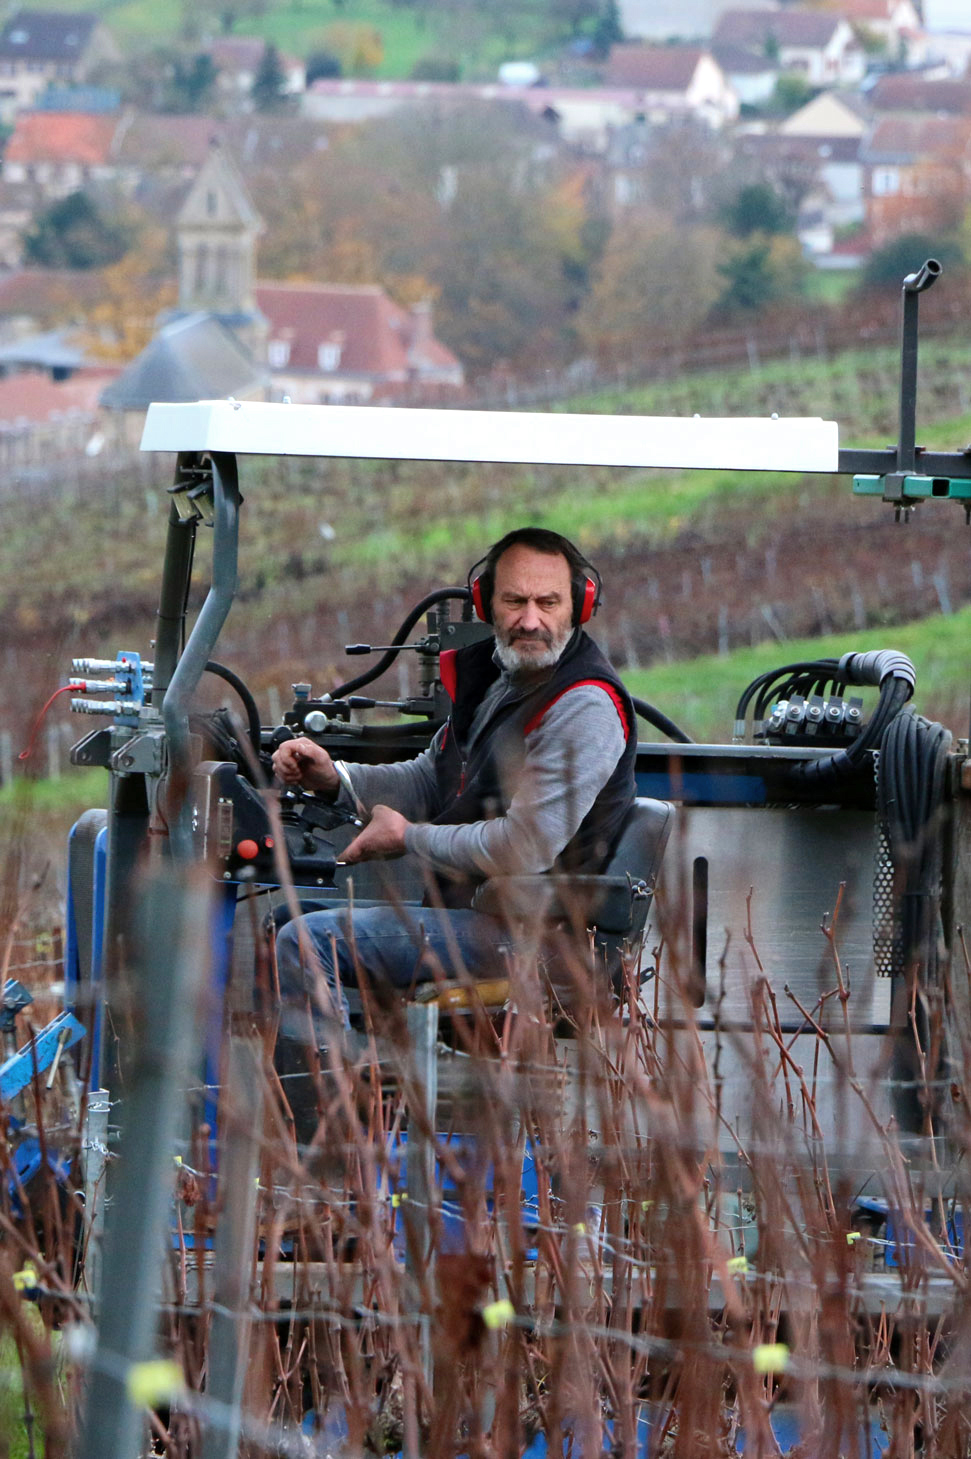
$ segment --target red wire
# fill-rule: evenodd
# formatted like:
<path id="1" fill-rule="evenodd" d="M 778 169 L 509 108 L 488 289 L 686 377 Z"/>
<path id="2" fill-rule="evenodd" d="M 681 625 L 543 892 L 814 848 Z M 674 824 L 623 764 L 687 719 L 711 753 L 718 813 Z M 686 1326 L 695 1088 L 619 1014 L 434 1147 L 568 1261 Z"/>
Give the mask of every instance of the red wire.
<path id="1" fill-rule="evenodd" d="M 19 753 L 18 760 L 23 761 L 29 758 L 33 752 L 37 735 L 44 719 L 50 707 L 59 695 L 71 691 L 76 692 L 84 686 L 70 682 L 52 693 L 38 714 L 31 731 L 27 747 Z"/>

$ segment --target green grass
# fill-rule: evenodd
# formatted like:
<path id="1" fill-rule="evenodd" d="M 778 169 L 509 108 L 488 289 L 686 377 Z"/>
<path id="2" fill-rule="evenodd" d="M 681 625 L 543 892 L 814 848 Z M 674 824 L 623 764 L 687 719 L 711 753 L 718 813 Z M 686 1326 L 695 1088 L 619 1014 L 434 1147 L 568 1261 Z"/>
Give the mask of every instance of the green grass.
<path id="1" fill-rule="evenodd" d="M 811 301 L 830 305 L 841 303 L 854 289 L 859 284 L 860 274 L 855 269 L 825 269 L 813 268 L 807 273 L 805 289 L 807 298 Z"/>
<path id="2" fill-rule="evenodd" d="M 493 79 L 498 65 L 505 60 L 526 57 L 535 59 L 566 41 L 566 33 L 557 35 L 555 19 L 541 0 L 530 0 L 516 9 L 509 4 L 499 16 L 467 6 L 437 3 L 396 4 L 389 0 L 270 0 L 262 14 L 242 15 L 235 23 L 233 34 L 263 36 L 285 51 L 301 56 L 326 46 L 325 33 L 332 24 L 370 26 L 380 34 L 384 60 L 369 74 L 390 78 L 407 77 L 416 61 L 426 57 L 458 60 L 466 80 Z M 160 5 L 150 0 L 104 0 L 92 6 L 84 0 L 66 0 L 63 9 L 96 9 L 123 49 L 177 41 L 184 8 L 176 4 Z M 219 0 L 201 8 L 200 28 L 213 33 L 219 30 Z"/>
<path id="3" fill-rule="evenodd" d="M 838 657 L 847 652 L 883 648 L 897 649 L 911 658 L 917 671 L 916 706 L 924 713 L 940 718 L 958 735 L 968 734 L 969 682 L 971 678 L 971 605 L 949 616 L 936 615 L 904 625 L 778 643 L 774 640 L 719 656 L 715 655 L 674 663 L 654 665 L 649 669 L 625 672 L 624 680 L 633 693 L 652 702 L 697 741 L 723 743 L 731 739 L 736 704 L 745 687 L 758 675 L 778 665 L 805 658 Z"/>
<path id="4" fill-rule="evenodd" d="M 16 777 L 10 784 L 0 787 L 0 813 L 30 810 L 31 813 L 50 814 L 57 817 L 78 815 L 92 805 L 103 805 L 107 803 L 108 783 L 106 772 L 101 769 L 72 769 L 56 779 Z"/>

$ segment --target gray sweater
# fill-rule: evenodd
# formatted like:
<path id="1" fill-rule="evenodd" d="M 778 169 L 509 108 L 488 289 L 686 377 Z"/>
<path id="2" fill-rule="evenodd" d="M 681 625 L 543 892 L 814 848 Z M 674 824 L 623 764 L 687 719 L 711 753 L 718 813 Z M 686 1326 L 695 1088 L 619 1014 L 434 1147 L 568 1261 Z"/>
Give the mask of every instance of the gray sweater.
<path id="1" fill-rule="evenodd" d="M 367 810 L 380 803 L 396 809 L 412 822 L 405 835 L 407 849 L 433 868 L 480 877 L 547 871 L 572 838 L 625 750 L 625 733 L 618 710 L 605 688 L 585 684 L 569 689 L 548 708 L 539 725 L 527 736 L 523 769 L 516 792 L 502 817 L 467 824 L 433 825 L 427 821 L 438 812 L 435 752 L 443 730 L 424 753 L 409 761 L 375 766 L 353 764 L 346 766 L 357 795 Z M 509 677 L 504 673 L 479 705 L 469 732 L 470 750 L 496 702 L 510 687 Z"/>

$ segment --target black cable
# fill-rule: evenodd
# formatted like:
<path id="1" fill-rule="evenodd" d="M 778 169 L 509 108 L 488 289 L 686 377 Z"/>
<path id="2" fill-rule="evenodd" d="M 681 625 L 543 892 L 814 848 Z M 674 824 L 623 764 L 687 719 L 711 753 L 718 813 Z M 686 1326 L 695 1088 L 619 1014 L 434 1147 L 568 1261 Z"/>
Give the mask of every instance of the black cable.
<path id="1" fill-rule="evenodd" d="M 205 664 L 205 671 L 211 673 L 225 682 L 234 689 L 242 702 L 246 712 L 249 737 L 255 754 L 259 760 L 261 750 L 261 727 L 259 714 L 255 699 L 244 681 L 233 671 L 223 664 L 210 660 Z"/>
<path id="2" fill-rule="evenodd" d="M 691 744 L 695 742 L 671 720 L 659 710 L 648 702 L 632 696 L 631 702 L 637 715 L 676 743 Z"/>
<path id="3" fill-rule="evenodd" d="M 361 674 L 339 685 L 330 692 L 330 699 L 338 699 L 372 682 L 386 671 L 396 659 L 404 642 L 420 617 L 434 604 L 449 599 L 469 600 L 471 596 L 468 587 L 448 587 L 428 593 L 409 613 L 391 640 L 393 647 L 386 651 L 375 665 Z"/>

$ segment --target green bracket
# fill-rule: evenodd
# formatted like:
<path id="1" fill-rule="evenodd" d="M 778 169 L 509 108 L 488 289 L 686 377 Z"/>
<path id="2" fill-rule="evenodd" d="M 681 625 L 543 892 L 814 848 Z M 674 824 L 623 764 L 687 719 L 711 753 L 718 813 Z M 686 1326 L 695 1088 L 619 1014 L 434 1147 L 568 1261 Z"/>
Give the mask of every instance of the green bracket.
<path id="1" fill-rule="evenodd" d="M 883 475 L 855 475 L 853 479 L 853 494 L 880 497 L 888 501 L 903 505 L 926 499 L 946 499 L 971 502 L 971 479 L 911 474 Z"/>

